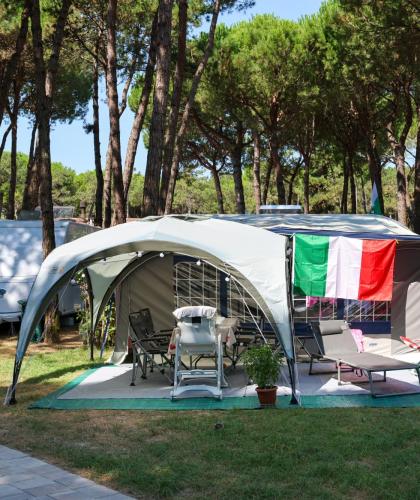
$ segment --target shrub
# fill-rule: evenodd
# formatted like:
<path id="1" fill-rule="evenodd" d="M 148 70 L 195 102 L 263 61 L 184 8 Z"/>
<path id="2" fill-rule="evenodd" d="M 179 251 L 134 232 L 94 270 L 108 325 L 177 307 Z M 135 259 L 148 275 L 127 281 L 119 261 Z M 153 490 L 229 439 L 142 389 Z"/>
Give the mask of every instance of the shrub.
<path id="1" fill-rule="evenodd" d="M 276 384 L 280 367 L 282 363 L 283 355 L 280 353 L 274 353 L 269 345 L 264 345 L 249 349 L 248 351 L 244 353 L 243 360 L 244 366 L 248 375 L 259 388 L 269 388 Z"/>

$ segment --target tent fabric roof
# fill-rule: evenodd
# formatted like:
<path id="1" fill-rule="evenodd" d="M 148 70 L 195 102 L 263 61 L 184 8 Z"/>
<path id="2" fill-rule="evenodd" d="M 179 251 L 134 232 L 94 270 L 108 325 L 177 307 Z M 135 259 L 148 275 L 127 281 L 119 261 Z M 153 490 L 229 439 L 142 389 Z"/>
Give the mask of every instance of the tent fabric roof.
<path id="1" fill-rule="evenodd" d="M 363 215 L 359 214 L 327 214 L 323 215 L 313 214 L 273 214 L 251 215 L 218 215 L 213 217 L 237 222 L 263 228 L 279 234 L 290 235 L 298 233 L 321 234 L 328 236 L 343 236 L 367 239 L 393 239 L 402 240 L 411 239 L 420 240 L 420 236 L 395 220 L 382 216 L 370 214 Z"/>
<path id="2" fill-rule="evenodd" d="M 384 216 L 372 214 L 222 214 L 209 215 L 185 214 L 175 214 L 166 217 L 193 222 L 211 219 L 224 220 L 261 228 L 278 234 L 291 235 L 299 233 L 318 234 L 337 236 L 343 235 L 349 237 L 374 239 L 420 240 L 420 236 L 397 221 Z M 143 220 L 159 220 L 162 216 L 153 216 Z"/>
<path id="3" fill-rule="evenodd" d="M 196 219 L 193 223 L 172 217 L 164 217 L 156 219 L 145 219 L 116 226 L 82 238 L 56 248 L 47 258 L 42 265 L 31 292 L 21 326 L 21 332 L 17 348 L 17 362 L 21 363 L 34 327 L 45 310 L 47 303 L 58 287 L 68 281 L 76 270 L 87 267 L 92 281 L 98 273 L 101 266 L 97 264 L 103 259 L 110 259 L 109 264 L 115 268 L 114 276 L 118 275 L 124 266 L 116 265 L 117 257 L 121 255 L 128 265 L 132 261 L 127 254 L 133 253 L 131 257 L 136 258 L 136 252 L 172 252 L 190 255 L 207 260 L 217 265 L 227 266 L 223 269 L 237 279 L 248 291 L 262 308 L 280 336 L 286 353 L 290 358 L 294 357 L 289 311 L 286 250 L 287 238 L 257 228 L 220 219 Z M 108 266 L 104 265 L 106 278 L 110 278 L 113 273 Z"/>

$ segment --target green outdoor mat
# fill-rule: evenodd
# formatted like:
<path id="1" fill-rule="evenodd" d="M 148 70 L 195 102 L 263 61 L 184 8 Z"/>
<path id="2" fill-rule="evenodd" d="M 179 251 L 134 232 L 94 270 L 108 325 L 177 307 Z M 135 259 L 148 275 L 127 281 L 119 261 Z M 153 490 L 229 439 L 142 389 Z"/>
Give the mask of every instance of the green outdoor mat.
<path id="1" fill-rule="evenodd" d="M 74 388 L 95 371 L 97 367 L 88 370 L 61 388 L 45 397 L 31 404 L 29 409 L 44 409 L 79 410 L 83 409 L 124 410 L 205 410 L 260 409 L 258 397 L 226 397 L 221 401 L 210 398 L 185 398 L 173 401 L 169 399 L 158 398 L 84 399 L 58 399 L 61 395 Z M 379 398 L 373 398 L 369 394 L 327 396 L 307 395 L 301 397 L 301 407 L 308 408 L 335 408 L 366 407 L 391 408 L 420 407 L 420 394 L 393 396 Z M 290 405 L 290 396 L 282 396 L 277 398 L 276 409 L 298 408 L 298 405 Z"/>

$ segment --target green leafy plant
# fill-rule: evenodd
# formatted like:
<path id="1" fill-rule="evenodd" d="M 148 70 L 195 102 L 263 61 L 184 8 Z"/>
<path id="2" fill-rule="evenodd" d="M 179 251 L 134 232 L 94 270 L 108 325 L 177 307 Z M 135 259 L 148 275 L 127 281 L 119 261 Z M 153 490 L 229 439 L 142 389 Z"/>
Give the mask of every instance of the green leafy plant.
<path id="1" fill-rule="evenodd" d="M 283 355 L 277 352 L 273 352 L 269 345 L 264 345 L 252 348 L 245 352 L 242 359 L 243 359 L 244 366 L 249 377 L 251 379 L 256 383 L 259 388 L 269 388 L 275 385 L 277 380 L 280 367 L 282 363 Z"/>
<path id="2" fill-rule="evenodd" d="M 78 311 L 77 316 L 79 334 L 86 346 L 89 342 L 89 332 L 91 324 L 88 285 L 83 271 L 76 274 L 75 279 L 79 286 L 81 291 L 81 296 L 84 303 L 83 307 Z M 107 322 L 107 318 L 109 317 L 109 321 L 107 341 L 106 345 L 109 347 L 114 345 L 116 326 L 116 313 L 115 302 L 112 298 L 105 307 L 99 320 L 94 335 L 94 343 L 99 349 L 103 337 Z"/>

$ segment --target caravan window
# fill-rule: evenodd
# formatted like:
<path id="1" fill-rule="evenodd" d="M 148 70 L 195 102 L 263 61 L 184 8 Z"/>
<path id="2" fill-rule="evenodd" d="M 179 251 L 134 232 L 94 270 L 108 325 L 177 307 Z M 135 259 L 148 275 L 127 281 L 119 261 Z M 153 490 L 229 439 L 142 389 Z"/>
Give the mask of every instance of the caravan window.
<path id="1" fill-rule="evenodd" d="M 384 301 L 364 301 L 337 299 L 310 297 L 304 297 L 294 296 L 294 317 L 296 321 L 307 322 L 323 319 L 344 319 L 350 322 L 353 321 L 361 322 L 390 321 L 391 311 L 390 302 Z"/>

